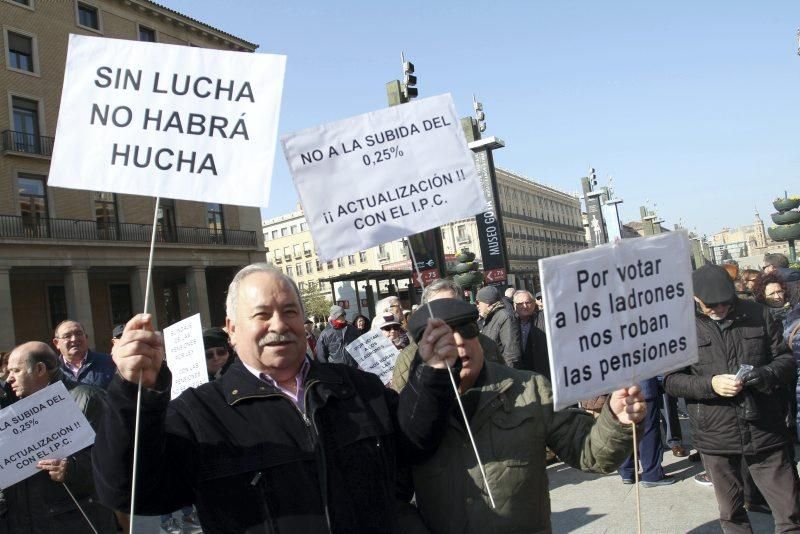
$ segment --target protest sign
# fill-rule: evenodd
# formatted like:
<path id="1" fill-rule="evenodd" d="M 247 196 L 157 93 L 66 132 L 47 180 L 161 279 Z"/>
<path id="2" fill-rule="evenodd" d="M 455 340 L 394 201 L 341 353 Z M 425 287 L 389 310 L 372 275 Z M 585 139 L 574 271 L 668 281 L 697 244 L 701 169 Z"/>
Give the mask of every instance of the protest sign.
<path id="1" fill-rule="evenodd" d="M 697 361 L 697 350 L 689 242 L 685 232 L 672 232 L 651 237 L 617 241 L 612 244 L 538 261 L 542 282 L 555 409 L 561 409 L 577 402 L 673 370 L 680 369 Z"/>
<path id="2" fill-rule="evenodd" d="M 39 472 L 36 464 L 41 460 L 53 458 L 65 458 L 93 444 L 95 437 L 95 432 L 67 390 L 63 382 L 58 381 L 0 411 L 0 475 L 0 488 L 6 488 Z"/>
<path id="3" fill-rule="evenodd" d="M 286 56 L 247 53 L 137 41 L 70 35 L 60 109 L 48 185 L 54 186 L 251 206 L 267 206 L 275 147 Z"/>
<path id="4" fill-rule="evenodd" d="M 384 336 L 381 331 L 376 330 L 367 332 L 346 346 L 347 350 L 362 370 L 372 373 L 378 376 L 383 384 L 388 384 L 391 380 L 394 367 L 399 352 L 390 339 Z"/>
<path id="5" fill-rule="evenodd" d="M 294 133 L 281 137 L 283 149 L 321 260 L 325 261 L 439 226 L 456 219 L 470 217 L 483 210 L 486 202 L 480 188 L 475 167 L 450 95 L 446 94 L 392 107 Z"/>
<path id="6" fill-rule="evenodd" d="M 195 314 L 164 329 L 164 340 L 167 364 L 172 374 L 171 398 L 173 399 L 180 395 L 183 391 L 191 387 L 197 387 L 209 381 L 208 377 L 200 314 Z"/>

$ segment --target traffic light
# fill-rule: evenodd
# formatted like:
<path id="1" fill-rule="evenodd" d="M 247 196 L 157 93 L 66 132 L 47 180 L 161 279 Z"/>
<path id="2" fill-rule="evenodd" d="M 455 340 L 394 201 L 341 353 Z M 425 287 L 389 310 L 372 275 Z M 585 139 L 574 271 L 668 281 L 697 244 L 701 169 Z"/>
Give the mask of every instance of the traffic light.
<path id="1" fill-rule="evenodd" d="M 418 89 L 416 88 L 417 78 L 414 74 L 415 70 L 413 63 L 409 61 L 404 60 L 402 64 L 404 80 L 403 85 L 403 90 L 406 101 L 418 97 Z"/>

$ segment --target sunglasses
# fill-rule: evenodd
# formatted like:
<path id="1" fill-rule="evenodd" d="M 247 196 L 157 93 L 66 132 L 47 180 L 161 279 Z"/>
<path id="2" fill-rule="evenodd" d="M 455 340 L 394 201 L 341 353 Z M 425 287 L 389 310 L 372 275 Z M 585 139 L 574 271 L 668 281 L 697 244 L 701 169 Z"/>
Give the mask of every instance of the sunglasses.
<path id="1" fill-rule="evenodd" d="M 390 326 L 382 327 L 382 330 L 387 331 L 398 331 L 402 330 L 402 327 L 399 325 L 388 325 Z"/>
<path id="2" fill-rule="evenodd" d="M 707 308 L 712 309 L 710 308 L 715 308 L 721 306 L 728 306 L 733 305 L 733 301 L 732 300 L 728 300 L 728 301 L 717 302 L 711 303 L 704 303 Z"/>
<path id="3" fill-rule="evenodd" d="M 474 322 L 469 322 L 456 325 L 450 325 L 454 332 L 459 334 L 462 338 L 467 339 L 472 339 L 477 337 L 479 333 L 478 325 Z"/>

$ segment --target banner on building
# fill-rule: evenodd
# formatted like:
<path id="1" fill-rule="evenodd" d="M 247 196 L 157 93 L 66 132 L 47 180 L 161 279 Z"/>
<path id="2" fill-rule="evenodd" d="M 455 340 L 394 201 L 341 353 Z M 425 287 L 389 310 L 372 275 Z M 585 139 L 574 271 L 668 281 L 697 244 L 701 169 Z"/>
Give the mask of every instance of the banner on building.
<path id="1" fill-rule="evenodd" d="M 250 206 L 267 206 L 273 163 L 285 66 L 285 56 L 216 50 L 197 47 L 74 35 L 70 35 L 59 115 L 48 185 L 53 186 Z"/>
<path id="2" fill-rule="evenodd" d="M 283 136 L 283 149 L 321 260 L 326 261 L 439 226 L 456 219 L 470 217 L 483 209 L 483 201 L 473 162 L 450 95 L 446 94 L 391 107 Z"/>
<path id="3" fill-rule="evenodd" d="M 66 458 L 94 443 L 95 433 L 84 415 L 62 382 L 58 381 L 0 411 L 0 475 L 0 488 L 6 488 L 42 471 L 35 466 L 41 460 Z"/>
<path id="4" fill-rule="evenodd" d="M 667 372 L 685 367 L 698 361 L 689 242 L 685 232 L 672 232 L 651 237 L 621 240 L 613 244 L 539 260 L 542 284 L 555 410 L 562 409 L 578 402 Z"/>

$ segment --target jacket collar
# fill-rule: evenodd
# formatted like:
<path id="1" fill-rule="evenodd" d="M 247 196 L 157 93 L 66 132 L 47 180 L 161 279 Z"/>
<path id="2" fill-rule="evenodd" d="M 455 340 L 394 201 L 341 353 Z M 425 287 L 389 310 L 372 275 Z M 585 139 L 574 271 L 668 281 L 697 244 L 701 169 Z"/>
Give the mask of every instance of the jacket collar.
<path id="1" fill-rule="evenodd" d="M 514 382 L 513 378 L 507 371 L 503 365 L 484 360 L 484 366 L 486 373 L 486 378 L 483 385 L 467 391 L 479 394 L 478 406 L 470 423 L 474 428 L 479 428 L 484 422 L 490 418 L 493 412 L 502 407 L 503 411 L 510 411 L 511 407 L 510 402 L 505 394 L 506 391 L 513 386 Z M 456 426 L 461 426 L 457 422 Z"/>
<path id="2" fill-rule="evenodd" d="M 241 360 L 237 358 L 227 371 L 218 381 L 220 384 L 227 403 L 231 405 L 245 398 L 262 397 L 273 395 L 282 395 L 279 389 L 255 376 L 242 364 Z M 330 384 L 342 384 L 342 378 L 330 368 L 315 361 L 310 361 L 310 368 L 305 380 L 306 391 L 313 382 L 320 382 Z"/>

